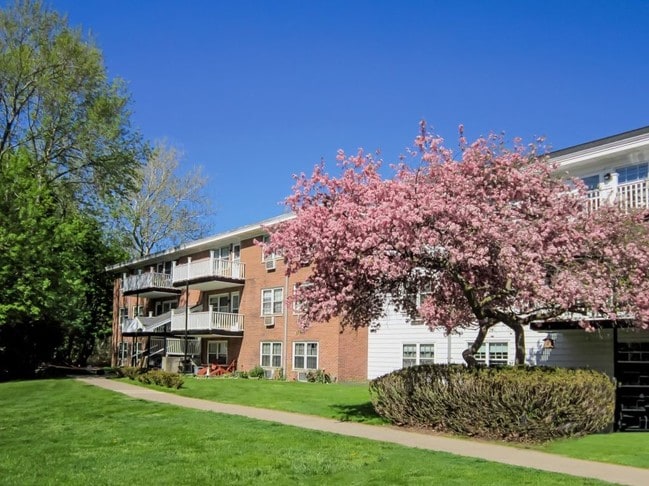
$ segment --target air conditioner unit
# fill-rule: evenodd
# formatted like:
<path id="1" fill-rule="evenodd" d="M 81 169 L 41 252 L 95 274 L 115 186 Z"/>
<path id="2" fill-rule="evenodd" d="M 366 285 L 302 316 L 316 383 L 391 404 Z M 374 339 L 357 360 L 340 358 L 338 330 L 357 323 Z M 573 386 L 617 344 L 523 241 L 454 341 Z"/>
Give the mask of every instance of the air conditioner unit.
<path id="1" fill-rule="evenodd" d="M 297 381 L 307 382 L 307 373 L 309 372 L 298 372 L 297 375 Z"/>
<path id="2" fill-rule="evenodd" d="M 267 271 L 275 270 L 276 268 L 276 260 L 272 259 L 269 259 L 265 261 L 265 267 Z"/>
<path id="3" fill-rule="evenodd" d="M 273 369 L 264 369 L 264 378 L 268 379 L 272 379 L 273 377 Z"/>
<path id="4" fill-rule="evenodd" d="M 275 319 L 274 316 L 264 316 L 264 323 L 266 327 L 273 327 L 275 323 Z"/>

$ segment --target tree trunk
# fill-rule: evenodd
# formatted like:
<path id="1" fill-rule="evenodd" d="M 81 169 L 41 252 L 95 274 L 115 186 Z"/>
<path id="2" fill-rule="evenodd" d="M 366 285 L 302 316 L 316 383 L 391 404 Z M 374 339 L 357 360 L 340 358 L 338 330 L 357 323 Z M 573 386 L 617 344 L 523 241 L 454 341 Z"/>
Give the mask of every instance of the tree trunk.
<path id="1" fill-rule="evenodd" d="M 494 324 L 489 321 L 485 319 L 486 320 L 479 321 L 479 331 L 477 336 L 474 342 L 466 349 L 462 352 L 462 356 L 466 363 L 468 367 L 475 367 L 479 364 L 473 355 L 479 350 L 483 343 L 485 338 L 488 331 Z"/>
<path id="2" fill-rule="evenodd" d="M 513 321 L 511 322 L 504 322 L 505 326 L 506 325 L 514 331 L 515 339 L 515 365 L 524 365 L 525 363 L 526 350 L 525 349 L 525 338 L 523 325 L 517 321 Z"/>

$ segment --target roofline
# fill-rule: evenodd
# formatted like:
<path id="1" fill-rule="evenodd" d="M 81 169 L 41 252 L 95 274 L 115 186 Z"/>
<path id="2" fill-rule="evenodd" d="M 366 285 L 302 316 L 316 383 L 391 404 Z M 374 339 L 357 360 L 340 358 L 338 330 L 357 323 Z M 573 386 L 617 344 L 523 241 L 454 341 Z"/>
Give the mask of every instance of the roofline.
<path id="1" fill-rule="evenodd" d="M 108 272 L 117 272 L 137 268 L 147 263 L 151 263 L 163 260 L 172 255 L 176 258 L 182 256 L 187 255 L 206 248 L 203 247 L 214 245 L 220 241 L 234 238 L 261 230 L 265 227 L 289 220 L 296 216 L 292 213 L 288 213 L 258 222 L 204 238 L 186 243 L 142 257 L 108 266 L 104 269 Z"/>
<path id="2" fill-rule="evenodd" d="M 649 135 L 649 126 L 643 127 L 606 137 L 598 139 L 550 152 L 548 155 L 552 158 L 556 158 L 590 149 L 595 148 L 636 137 L 641 137 L 645 135 Z"/>

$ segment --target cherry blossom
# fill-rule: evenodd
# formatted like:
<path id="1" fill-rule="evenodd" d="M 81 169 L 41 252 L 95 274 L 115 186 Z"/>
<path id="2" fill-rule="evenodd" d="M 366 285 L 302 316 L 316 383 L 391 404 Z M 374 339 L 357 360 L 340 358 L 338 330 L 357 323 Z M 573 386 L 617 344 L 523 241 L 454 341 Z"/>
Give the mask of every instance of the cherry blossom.
<path id="1" fill-rule="evenodd" d="M 285 202 L 297 217 L 271 229 L 272 237 L 265 251 L 282 253 L 289 275 L 310 264 L 309 285 L 300 288 L 301 326 L 341 316 L 343 325 L 366 326 L 383 316 L 386 298 L 412 319 L 422 319 L 431 329 L 442 328 L 448 332 L 463 328 L 478 327 L 478 338 L 464 354 L 470 365 L 489 328 L 501 321 L 515 332 L 517 363 L 523 363 L 525 351 L 523 328 L 532 322 L 571 317 L 588 329 L 588 318 L 595 315 L 612 319 L 631 318 L 636 326 L 646 329 L 649 322 L 649 239 L 644 212 L 624 212 L 613 206 L 589 213 L 583 183 L 564 177 L 538 144 L 523 145 L 517 138 L 509 148 L 501 135 L 491 135 L 467 144 L 461 128 L 458 152 L 446 149 L 442 139 L 427 132 L 423 122 L 410 156 L 393 167 L 391 177 L 384 177 L 381 161 L 361 150 L 352 156 L 338 151 L 339 175 L 329 175 L 323 163 L 316 166 L 310 176 L 299 174 L 292 193 Z"/>

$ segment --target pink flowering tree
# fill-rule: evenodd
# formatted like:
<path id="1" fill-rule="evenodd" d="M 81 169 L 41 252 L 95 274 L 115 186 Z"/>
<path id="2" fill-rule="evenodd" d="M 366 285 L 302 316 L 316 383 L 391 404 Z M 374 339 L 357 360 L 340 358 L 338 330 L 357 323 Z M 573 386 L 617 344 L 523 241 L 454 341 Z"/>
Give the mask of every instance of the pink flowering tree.
<path id="1" fill-rule="evenodd" d="M 423 320 L 431 329 L 442 328 L 451 333 L 455 329 L 478 327 L 478 337 L 463 354 L 470 366 L 489 329 L 500 321 L 515 331 L 516 363 L 525 362 L 524 327 L 533 321 L 545 321 L 570 314 L 588 330 L 588 316 L 594 314 L 614 319 L 631 316 L 638 327 L 646 328 L 649 321 L 649 238 L 642 213 L 624 213 L 612 206 L 589 213 L 584 187 L 579 181 L 567 181 L 534 145 L 507 148 L 500 136 L 489 136 L 468 144 L 460 132 L 460 148 L 457 154 L 444 147 L 441 139 L 426 132 L 424 123 L 410 159 L 394 167 L 391 178 L 381 176 L 380 161 L 360 151 L 355 155 L 337 154 L 342 171 L 338 177 L 327 174 L 323 165 L 316 166 L 311 176 L 296 176 L 296 184 L 286 203 L 297 217 L 274 228 L 266 251 L 283 253 L 288 275 L 309 264 L 313 272 L 297 297 L 303 310 L 302 326 L 340 316 L 344 325 L 366 326 L 383 316 L 386 299 L 413 319 Z"/>

